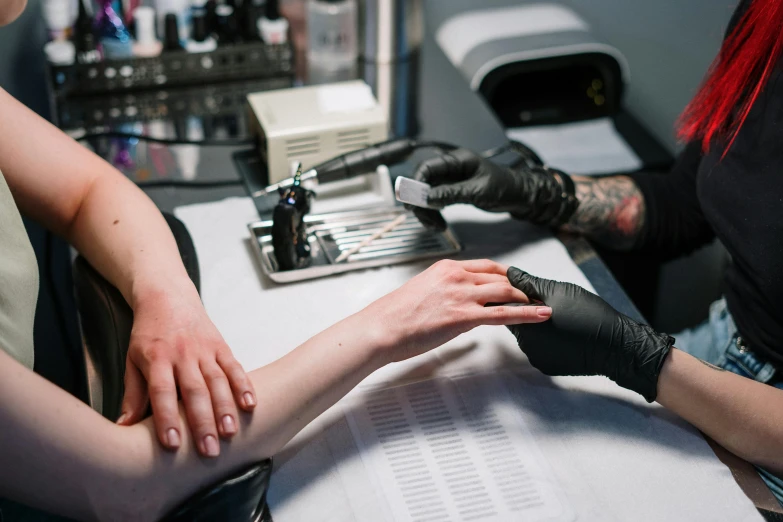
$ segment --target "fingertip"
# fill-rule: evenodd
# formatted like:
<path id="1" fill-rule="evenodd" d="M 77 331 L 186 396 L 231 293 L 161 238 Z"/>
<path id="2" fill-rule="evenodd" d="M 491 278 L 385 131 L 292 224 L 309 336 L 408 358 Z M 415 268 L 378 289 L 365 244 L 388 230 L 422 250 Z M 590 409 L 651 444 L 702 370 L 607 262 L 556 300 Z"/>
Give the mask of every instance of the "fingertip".
<path id="1" fill-rule="evenodd" d="M 254 394 L 249 391 L 243 392 L 241 404 L 242 408 L 248 411 L 252 411 L 256 406 L 257 402 Z"/>
<path id="2" fill-rule="evenodd" d="M 520 278 L 523 273 L 520 269 L 514 266 L 509 266 L 506 271 L 506 275 L 509 280 L 512 284 Z"/>
<path id="3" fill-rule="evenodd" d="M 220 446 L 215 436 L 211 434 L 204 436 L 200 445 L 200 449 L 203 456 L 207 457 L 212 458 L 218 457 L 220 452 Z"/>
<path id="4" fill-rule="evenodd" d="M 116 421 L 116 424 L 121 425 L 123 425 L 128 421 L 129 415 L 128 413 L 123 412 L 120 416 Z"/>
<path id="5" fill-rule="evenodd" d="M 161 442 L 166 448 L 170 450 L 175 451 L 180 448 L 181 444 L 181 438 L 178 428 L 170 427 L 165 430 L 161 437 Z"/>
<path id="6" fill-rule="evenodd" d="M 544 319 L 548 319 L 551 317 L 552 313 L 552 308 L 547 306 L 540 306 L 536 307 L 536 315 L 540 318 Z"/>

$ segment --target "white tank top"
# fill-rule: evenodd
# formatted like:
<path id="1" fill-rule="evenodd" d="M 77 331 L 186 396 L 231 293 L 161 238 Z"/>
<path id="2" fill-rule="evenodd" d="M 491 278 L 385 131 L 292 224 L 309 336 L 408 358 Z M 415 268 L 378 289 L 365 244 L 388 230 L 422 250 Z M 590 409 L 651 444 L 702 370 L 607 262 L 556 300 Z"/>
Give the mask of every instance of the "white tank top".
<path id="1" fill-rule="evenodd" d="M 1 171 L 0 173 L 0 348 L 29 368 L 33 368 L 34 357 L 33 338 L 33 326 L 38 293 L 39 279 L 37 260 L 17 207 Z"/>

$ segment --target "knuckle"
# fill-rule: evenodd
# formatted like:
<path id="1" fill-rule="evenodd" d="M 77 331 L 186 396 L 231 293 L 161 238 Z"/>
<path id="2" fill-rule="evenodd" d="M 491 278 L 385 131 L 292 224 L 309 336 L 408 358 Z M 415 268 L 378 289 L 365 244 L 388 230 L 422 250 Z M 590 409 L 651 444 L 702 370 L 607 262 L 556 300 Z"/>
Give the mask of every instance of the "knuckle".
<path id="1" fill-rule="evenodd" d="M 180 383 L 180 389 L 182 393 L 183 397 L 187 397 L 191 400 L 197 400 L 205 398 L 209 396 L 209 393 L 207 389 L 205 384 L 197 383 Z"/>
<path id="2" fill-rule="evenodd" d="M 155 382 L 151 382 L 149 386 L 149 392 L 152 397 L 159 397 L 169 395 L 173 395 L 177 392 L 174 386 L 168 383 Z"/>
<path id="3" fill-rule="evenodd" d="M 174 349 L 176 356 L 180 359 L 187 357 L 188 353 L 188 344 L 182 337 L 178 337 L 174 343 Z"/>
<path id="4" fill-rule="evenodd" d="M 517 293 L 516 289 L 511 286 L 507 284 L 504 284 L 502 288 L 501 294 L 505 299 L 510 300 L 516 298 L 517 294 Z"/>
<path id="5" fill-rule="evenodd" d="M 503 306 L 495 306 L 497 307 L 492 307 L 488 308 L 491 310 L 491 315 L 492 315 L 497 318 L 501 318 L 507 316 L 508 314 L 509 307 Z"/>
<path id="6" fill-rule="evenodd" d="M 213 405 L 215 410 L 217 414 L 221 417 L 226 414 L 236 413 L 236 407 L 233 398 L 220 397 L 213 400 Z"/>

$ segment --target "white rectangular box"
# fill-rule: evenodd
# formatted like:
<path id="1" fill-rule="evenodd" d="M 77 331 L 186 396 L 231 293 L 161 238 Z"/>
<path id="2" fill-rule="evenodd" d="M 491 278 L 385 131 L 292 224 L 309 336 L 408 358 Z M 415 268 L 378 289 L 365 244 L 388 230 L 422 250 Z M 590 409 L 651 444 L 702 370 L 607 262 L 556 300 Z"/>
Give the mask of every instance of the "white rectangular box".
<path id="1" fill-rule="evenodd" d="M 268 166 L 270 184 L 290 177 L 290 162 L 301 161 L 305 170 L 334 157 L 388 139 L 388 122 L 386 112 L 375 99 L 369 86 L 361 80 L 248 94 L 251 131 L 258 133 L 261 153 Z"/>

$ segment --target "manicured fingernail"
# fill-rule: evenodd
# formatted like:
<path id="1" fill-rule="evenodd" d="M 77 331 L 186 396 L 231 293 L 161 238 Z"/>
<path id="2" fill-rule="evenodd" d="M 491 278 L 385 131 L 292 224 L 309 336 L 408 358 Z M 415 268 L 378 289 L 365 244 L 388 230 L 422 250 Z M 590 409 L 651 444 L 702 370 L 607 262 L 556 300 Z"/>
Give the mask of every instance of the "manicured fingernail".
<path id="1" fill-rule="evenodd" d="M 173 449 L 179 448 L 181 444 L 181 440 L 178 432 L 175 428 L 171 428 L 166 431 L 166 436 L 169 447 Z"/>
<path id="2" fill-rule="evenodd" d="M 125 413 L 124 413 L 117 419 L 116 423 L 119 424 L 123 424 L 123 422 L 127 419 L 128 415 Z"/>
<path id="3" fill-rule="evenodd" d="M 222 425 L 224 434 L 232 434 L 236 433 L 236 426 L 233 418 L 229 415 L 225 415 L 222 419 Z"/>
<path id="4" fill-rule="evenodd" d="M 538 316 L 541 317 L 549 317 L 552 315 L 552 311 L 551 307 L 537 307 L 536 311 Z"/>
<path id="5" fill-rule="evenodd" d="M 206 435 L 203 440 L 203 449 L 206 456 L 213 457 L 217 457 L 219 454 L 219 446 L 216 438 L 212 435 Z"/>
<path id="6" fill-rule="evenodd" d="M 254 397 L 252 393 L 246 391 L 243 395 L 244 402 L 246 407 L 252 407 L 256 405 L 255 397 Z"/>

